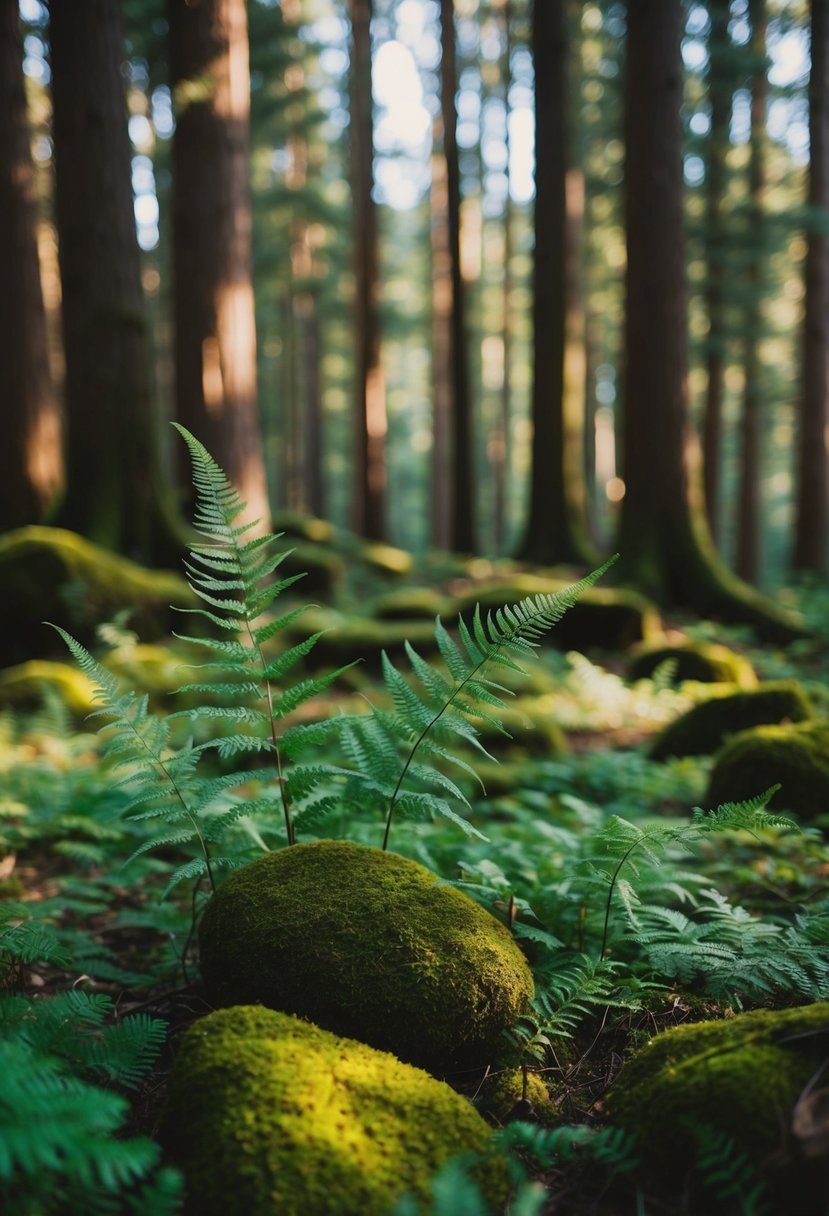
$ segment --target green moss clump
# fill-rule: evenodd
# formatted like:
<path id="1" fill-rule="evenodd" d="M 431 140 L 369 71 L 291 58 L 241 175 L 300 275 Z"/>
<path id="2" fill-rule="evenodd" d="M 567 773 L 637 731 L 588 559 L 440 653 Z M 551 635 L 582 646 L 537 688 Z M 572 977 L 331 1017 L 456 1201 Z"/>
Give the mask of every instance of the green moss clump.
<path id="1" fill-rule="evenodd" d="M 538 1073 L 528 1071 L 526 1079 L 526 1098 L 523 1071 L 519 1068 L 503 1071 L 495 1077 L 479 1105 L 483 1113 L 501 1126 L 510 1120 L 519 1118 L 525 1121 L 530 1118 L 545 1124 L 554 1124 L 558 1119 L 558 1111 L 550 1096 L 547 1085 Z M 530 1104 L 529 1109 L 524 1108 L 525 1101 Z"/>
<path id="2" fill-rule="evenodd" d="M 653 645 L 640 650 L 631 665 L 629 675 L 632 680 L 651 678 L 659 666 L 669 660 L 675 660 L 674 682 L 695 681 L 703 683 L 718 683 L 736 685 L 738 689 L 746 690 L 755 688 L 758 683 L 756 674 L 749 660 L 719 643 L 688 642 L 674 645 Z"/>
<path id="3" fill-rule="evenodd" d="M 5 595 L 3 643 L 0 653 L 0 667 L 44 654 L 51 645 L 59 653 L 64 649 L 59 637 L 41 623 L 47 620 L 64 627 L 86 645 L 92 643 L 96 626 L 128 607 L 132 612 L 129 625 L 146 638 L 168 635 L 173 618 L 169 606 L 191 607 L 196 601 L 185 580 L 175 573 L 148 569 L 90 543 L 78 535 L 62 529 L 33 526 L 11 532 L 0 539 L 0 579 Z"/>
<path id="4" fill-rule="evenodd" d="M 769 806 L 793 812 L 806 820 L 829 810 L 829 724 L 822 722 L 788 725 L 762 726 L 736 734 L 716 756 L 710 777 L 706 800 L 709 806 L 747 799 L 778 783 L 782 786 L 773 797 Z"/>
<path id="5" fill-rule="evenodd" d="M 405 1192 L 427 1201 L 432 1174 L 458 1152 L 486 1154 L 492 1132 L 471 1105 L 448 1086 L 382 1052 L 334 1035 L 294 1018 L 259 1007 L 233 1007 L 197 1020 L 185 1035 L 174 1068 L 161 1134 L 172 1159 L 183 1168 L 187 1187 L 187 1211 L 202 1216 L 386 1216 Z M 507 1192 L 504 1168 L 495 1160 L 478 1167 L 477 1180 L 494 1204 L 502 1205 Z"/>
<path id="6" fill-rule="evenodd" d="M 829 1002 L 779 1011 L 759 1010 L 724 1020 L 679 1027 L 653 1037 L 624 1067 L 607 1101 L 612 1120 L 636 1135 L 636 1149 L 646 1174 L 681 1188 L 690 1177 L 699 1177 L 703 1146 L 715 1136 L 733 1143 L 732 1157 L 742 1152 L 761 1172 L 783 1149 L 794 1105 L 807 1082 L 826 1057 Z"/>
<path id="7" fill-rule="evenodd" d="M 0 705 L 27 708 L 39 706 L 47 689 L 56 693 L 72 713 L 82 717 L 87 715 L 97 708 L 96 687 L 84 673 L 65 663 L 34 659 L 0 671 Z"/>
<path id="8" fill-rule="evenodd" d="M 329 1030 L 352 1037 L 434 1071 L 489 1063 L 499 1054 L 502 1032 L 514 1023 L 534 991 L 530 969 L 507 928 L 465 894 L 440 884 L 434 875 L 418 864 L 392 853 L 343 841 L 324 841 L 288 848 L 265 856 L 231 874 L 207 906 L 200 927 L 201 966 L 209 999 L 217 1005 L 258 1003 L 306 1018 Z"/>
<path id="9" fill-rule="evenodd" d="M 349 615 L 330 609 L 309 609 L 285 634 L 293 641 L 298 641 L 318 632 L 323 632 L 307 661 L 307 665 L 315 671 L 325 668 L 332 668 L 359 661 L 368 671 L 377 672 L 381 667 L 381 655 L 384 650 L 394 662 L 404 657 L 406 640 L 424 657 L 434 655 L 437 651 L 433 621 L 384 621 Z"/>
<path id="10" fill-rule="evenodd" d="M 435 618 L 451 612 L 451 600 L 431 587 L 407 587 L 385 593 L 376 599 L 373 606 L 374 615 L 381 620 L 427 620 L 434 622 Z"/>
<path id="11" fill-rule="evenodd" d="M 714 753 L 728 736 L 756 726 L 779 723 L 784 721 L 797 722 L 808 720 L 812 715 L 810 701 L 798 683 L 793 681 L 762 684 L 752 691 L 742 691 L 714 697 L 696 705 L 669 725 L 658 735 L 650 750 L 651 758 L 659 760 L 672 756 L 702 755 Z"/>
<path id="12" fill-rule="evenodd" d="M 661 618 L 652 603 L 636 592 L 621 588 L 592 586 L 586 590 L 544 639 L 545 643 L 558 649 L 584 652 L 597 649 L 625 649 L 661 633 Z M 524 597 L 563 591 L 572 581 L 525 575 L 493 583 L 475 584 L 457 602 L 459 612 L 468 614 L 479 602 L 483 611 L 518 602 Z"/>

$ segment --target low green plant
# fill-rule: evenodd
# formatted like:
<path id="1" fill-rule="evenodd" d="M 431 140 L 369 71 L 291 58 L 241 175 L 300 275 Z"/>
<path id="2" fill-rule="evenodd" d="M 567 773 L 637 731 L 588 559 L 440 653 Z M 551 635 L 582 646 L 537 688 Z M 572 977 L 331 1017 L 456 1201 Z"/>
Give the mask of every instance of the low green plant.
<path id="1" fill-rule="evenodd" d="M 393 817 L 446 817 L 471 834 L 482 835 L 451 803 L 469 804 L 444 767 L 453 763 L 469 774 L 475 770 L 452 750 L 460 742 L 488 755 L 478 739 L 475 718 L 500 728 L 496 715 L 506 690 L 483 674 L 489 666 L 521 670 L 517 659 L 533 655 L 539 640 L 616 559 L 559 593 L 533 596 L 484 616 L 477 609 L 470 625 L 459 621 L 460 646 L 437 619 L 434 633 L 447 674 L 426 662 L 408 643 L 409 680 L 383 654 L 383 681 L 393 710 L 372 706 L 366 715 L 340 715 L 328 721 L 283 726 L 284 720 L 306 701 L 320 697 L 346 668 L 282 683 L 322 636 L 316 632 L 272 658 L 265 649 L 303 614 L 303 605 L 277 616 L 268 615 L 278 597 L 303 576 L 272 580 L 290 551 L 275 551 L 276 535 L 248 536 L 255 524 L 239 521 L 246 506 L 201 442 L 175 423 L 190 452 L 197 501 L 194 525 L 201 538 L 185 563 L 188 582 L 203 606 L 184 609 L 223 634 L 219 638 L 175 634 L 180 641 L 208 652 L 203 679 L 182 685 L 180 693 L 209 699 L 207 704 L 163 716 L 150 711 L 148 696 L 121 690 L 118 679 L 69 633 L 55 625 L 78 664 L 99 690 L 106 754 L 121 771 L 127 812 L 134 821 L 162 820 L 165 831 L 141 842 L 129 860 L 156 849 L 195 848 L 196 855 L 172 871 L 165 894 L 183 880 L 206 880 L 215 891 L 217 869 L 240 865 L 239 857 L 215 850 L 241 821 L 260 848 L 268 847 L 252 823 L 253 815 L 273 813 L 275 797 L 269 791 L 254 799 L 233 795 L 250 781 L 250 768 L 204 773 L 199 761 L 211 751 L 221 763 L 266 753 L 271 757 L 287 845 L 295 843 L 298 825 L 313 828 L 341 806 L 357 805 L 362 812 L 378 809 L 385 819 L 382 847 L 387 849 Z M 218 722 L 231 732 L 199 743 L 174 744 L 173 725 L 183 718 Z M 300 762 L 307 748 L 332 738 L 338 738 L 348 766 Z"/>

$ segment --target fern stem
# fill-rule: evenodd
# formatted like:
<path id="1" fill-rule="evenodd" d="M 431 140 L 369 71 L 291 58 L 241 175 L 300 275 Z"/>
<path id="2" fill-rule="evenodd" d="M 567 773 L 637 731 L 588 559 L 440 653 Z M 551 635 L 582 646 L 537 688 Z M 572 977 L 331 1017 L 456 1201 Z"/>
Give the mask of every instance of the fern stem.
<path id="1" fill-rule="evenodd" d="M 627 849 L 617 865 L 611 878 L 606 904 L 602 940 L 599 961 L 604 959 L 607 945 L 612 897 L 618 877 L 631 854 L 640 845 L 641 840 L 637 839 Z"/>
<path id="2" fill-rule="evenodd" d="M 273 694 L 270 681 L 263 674 L 263 678 L 268 706 L 269 725 L 274 752 L 279 787 L 288 845 L 292 846 L 296 843 L 295 830 L 291 815 L 291 809 L 287 795 L 280 748 L 275 723 L 273 700 Z M 260 646 L 254 636 L 250 621 L 246 615 L 245 620 L 247 632 L 264 674 L 267 666 Z"/>

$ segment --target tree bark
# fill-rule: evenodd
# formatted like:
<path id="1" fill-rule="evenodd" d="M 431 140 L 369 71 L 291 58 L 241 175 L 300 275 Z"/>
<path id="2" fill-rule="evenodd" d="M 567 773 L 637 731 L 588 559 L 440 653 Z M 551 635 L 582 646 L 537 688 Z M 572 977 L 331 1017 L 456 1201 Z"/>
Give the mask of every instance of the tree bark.
<path id="1" fill-rule="evenodd" d="M 761 497 L 763 378 L 760 349 L 763 331 L 763 301 L 764 259 L 762 235 L 765 223 L 764 195 L 766 182 L 765 154 L 767 79 L 765 0 L 750 0 L 748 13 L 751 26 L 751 116 L 749 178 L 749 205 L 751 220 L 752 254 L 748 269 L 748 287 L 745 319 L 744 389 L 740 427 L 740 466 L 736 566 L 737 573 L 748 582 L 757 583 L 760 571 L 760 531 Z"/>
<path id="2" fill-rule="evenodd" d="M 444 153 L 446 170 L 448 250 L 451 299 L 449 314 L 452 401 L 450 415 L 451 490 L 450 545 L 455 551 L 471 553 L 476 550 L 475 504 L 475 471 L 472 400 L 466 318 L 466 291 L 462 269 L 460 237 L 461 203 L 461 183 L 456 129 L 457 125 L 456 95 L 457 85 L 456 44 L 453 0 L 440 0 L 441 57 L 440 82 Z"/>
<path id="3" fill-rule="evenodd" d="M 683 94 L 681 0 L 637 0 L 628 4 L 628 54 L 625 101 L 626 172 L 625 185 L 627 248 L 625 341 L 626 361 L 623 475 L 625 486 L 620 527 L 621 577 L 635 584 L 662 604 L 690 608 L 706 615 L 751 622 L 770 633 L 792 637 L 800 628 L 799 620 L 762 597 L 727 571 L 716 555 L 705 518 L 699 451 L 688 421 L 687 380 L 688 365 L 680 111 Z"/>
<path id="4" fill-rule="evenodd" d="M 173 177 L 173 298 L 177 419 L 203 442 L 247 503 L 246 520 L 257 519 L 260 533 L 270 528 L 270 513 L 261 438 L 257 392 L 256 341 L 251 266 L 251 207 L 248 175 L 250 83 L 246 0 L 168 0 L 170 67 L 176 122 L 172 155 Z M 179 469 L 184 496 L 192 502 L 187 453 L 182 451 Z"/>
<path id="5" fill-rule="evenodd" d="M 536 160 L 535 177 L 535 242 L 533 284 L 533 362 L 531 475 L 529 517 L 520 555 L 525 559 L 545 564 L 560 562 L 591 562 L 594 558 L 587 536 L 583 451 L 584 397 L 568 388 L 565 377 L 566 348 L 578 341 L 572 314 L 568 319 L 568 283 L 572 283 L 576 251 L 567 247 L 574 230 L 568 220 L 567 177 L 567 45 L 565 0 L 534 0 L 532 23 L 532 44 L 535 67 Z"/>
<path id="6" fill-rule="evenodd" d="M 62 480 L 60 417 L 50 371 L 46 321 L 37 246 L 37 199 L 31 152 L 23 72 L 23 51 L 18 0 L 0 0 L 0 217 L 0 360 L 4 384 L 4 440 L 0 454 L 0 531 L 40 522 Z"/>
<path id="7" fill-rule="evenodd" d="M 810 167 L 808 200 L 812 215 L 808 239 L 805 280 L 805 313 L 803 335 L 803 379 L 800 402 L 794 564 L 796 571 L 826 572 L 827 510 L 829 451 L 827 444 L 827 410 L 829 339 L 829 238 L 826 227 L 829 216 L 829 1 L 811 0 L 811 67 L 809 88 Z"/>
<path id="8" fill-rule="evenodd" d="M 727 239 L 724 222 L 724 204 L 727 178 L 726 153 L 729 146 L 729 124 L 732 105 L 731 75 L 728 71 L 730 0 L 712 0 L 708 7 L 710 17 L 708 87 L 710 106 L 710 125 L 706 166 L 706 246 L 707 276 L 705 299 L 709 327 L 706 344 L 706 392 L 703 422 L 703 460 L 706 513 L 712 537 L 716 540 L 720 530 L 722 427 L 725 375 L 726 336 L 724 278 Z"/>
<path id="9" fill-rule="evenodd" d="M 355 486 L 354 518 L 356 531 L 370 539 L 383 540 L 386 533 L 386 501 L 387 485 L 386 446 L 387 424 L 384 376 L 382 365 L 378 308 L 379 286 L 377 211 L 373 196 L 373 117 L 371 32 L 372 0 L 350 0 L 352 39 L 350 74 L 350 140 L 353 216 L 355 293 L 354 308 L 356 376 L 355 389 Z"/>
<path id="10" fill-rule="evenodd" d="M 124 87 L 122 30 L 118 0 L 87 0 L 81 5 L 51 0 L 50 17 L 56 217 L 59 243 L 65 370 L 67 491 L 57 521 L 99 543 L 143 561 L 172 560 L 172 511 L 166 510 L 159 468 L 157 422 L 153 411 L 148 326 L 142 289 L 131 185 L 131 158 Z"/>

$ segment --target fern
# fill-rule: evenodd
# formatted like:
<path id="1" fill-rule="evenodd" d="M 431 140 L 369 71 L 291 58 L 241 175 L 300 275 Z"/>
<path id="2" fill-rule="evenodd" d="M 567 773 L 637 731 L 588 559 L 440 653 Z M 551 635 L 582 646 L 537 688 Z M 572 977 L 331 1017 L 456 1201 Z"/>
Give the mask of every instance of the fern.
<path id="1" fill-rule="evenodd" d="M 480 741 L 475 723 L 484 722 L 505 733 L 498 717 L 507 689 L 483 674 L 491 666 L 523 671 L 518 660 L 530 658 L 544 635 L 578 599 L 617 559 L 617 554 L 585 578 L 557 593 L 533 596 L 483 616 L 478 605 L 469 626 L 461 616 L 458 623 L 460 644 L 455 642 L 438 617 L 434 635 L 446 669 L 445 674 L 426 662 L 408 642 L 405 649 L 410 671 L 407 679 L 384 653 L 382 657 L 383 684 L 394 709 L 390 712 L 374 707 L 369 715 L 346 719 L 339 724 L 344 750 L 357 772 L 349 792 L 354 797 L 382 807 L 386 818 L 382 849 L 387 849 L 395 811 L 406 817 L 425 818 L 435 814 L 450 819 L 469 834 L 484 838 L 451 804 L 469 805 L 458 785 L 437 765 L 453 764 L 468 773 L 473 771 L 469 763 L 458 758 L 452 749 L 460 743 L 491 759 Z"/>

